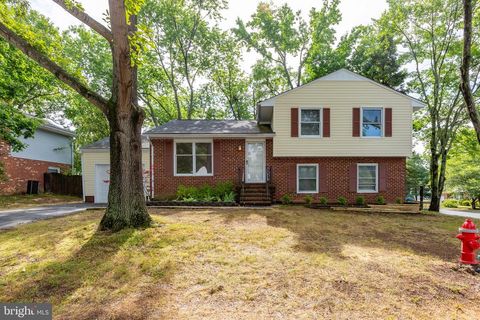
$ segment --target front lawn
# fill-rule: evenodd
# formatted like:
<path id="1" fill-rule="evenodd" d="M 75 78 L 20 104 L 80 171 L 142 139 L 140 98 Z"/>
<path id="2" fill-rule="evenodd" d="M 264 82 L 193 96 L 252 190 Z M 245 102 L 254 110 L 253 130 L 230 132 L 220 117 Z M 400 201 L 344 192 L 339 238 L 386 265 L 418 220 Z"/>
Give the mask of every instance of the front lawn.
<path id="1" fill-rule="evenodd" d="M 480 277 L 455 269 L 460 243 L 454 237 L 464 218 L 435 215 L 381 214 L 337 212 L 308 209 L 301 207 L 276 207 L 272 209 L 152 210 L 156 226 L 145 230 L 127 230 L 114 234 L 95 231 L 103 212 L 94 211 L 33 223 L 0 233 L 0 302 L 21 301 L 53 302 L 55 319 L 232 319 L 330 318 L 343 319 L 442 319 L 475 318 L 480 312 Z"/>
<path id="2" fill-rule="evenodd" d="M 61 195 L 46 193 L 31 195 L 26 194 L 12 195 L 0 195 L 0 210 L 31 207 L 53 204 L 71 203 L 78 202 L 82 202 L 82 198 L 74 196 Z"/>

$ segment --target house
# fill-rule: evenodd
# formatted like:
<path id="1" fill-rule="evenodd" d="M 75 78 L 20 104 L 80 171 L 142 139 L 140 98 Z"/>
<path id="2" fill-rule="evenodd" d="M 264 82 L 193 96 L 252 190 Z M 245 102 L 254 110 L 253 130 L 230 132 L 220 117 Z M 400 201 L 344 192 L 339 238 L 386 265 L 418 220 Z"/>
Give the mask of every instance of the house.
<path id="1" fill-rule="evenodd" d="M 55 172 L 62 173 L 70 170 L 73 163 L 73 153 L 72 140 L 75 135 L 72 131 L 66 129 L 46 119 L 43 124 L 35 132 L 33 137 L 27 139 L 19 138 L 26 146 L 23 150 L 17 152 L 13 151 L 5 142 L 0 141 L 0 162 L 3 163 L 6 175 L 6 181 L 0 181 L 0 194 L 9 194 L 26 193 L 28 180 L 39 181 L 39 191 L 42 192 L 44 184 L 44 173 L 49 172 Z"/>
<path id="2" fill-rule="evenodd" d="M 374 202 L 377 196 L 383 196 L 388 203 L 405 196 L 406 159 L 412 153 L 412 113 L 424 106 L 423 102 L 344 69 L 342 69 L 259 103 L 256 121 L 174 120 L 145 133 L 150 139 L 152 154 L 152 196 L 159 199 L 173 197 L 179 185 L 198 186 L 225 181 L 231 181 L 239 186 L 241 202 L 256 204 L 268 203 L 287 194 L 297 201 L 302 201 L 308 193 L 316 199 L 326 197 L 329 202 L 336 202 L 340 196 L 346 197 L 352 203 L 359 194 L 369 202 Z"/>
<path id="3" fill-rule="evenodd" d="M 84 146 L 80 149 L 81 155 L 82 172 L 83 196 L 85 202 L 100 203 L 106 203 L 108 199 L 108 192 L 110 177 L 109 178 L 110 162 L 110 146 L 109 139 L 108 137 L 91 144 Z M 144 180 L 145 192 L 148 196 L 150 193 L 150 145 L 147 137 L 142 137 L 142 162 L 144 169 Z"/>

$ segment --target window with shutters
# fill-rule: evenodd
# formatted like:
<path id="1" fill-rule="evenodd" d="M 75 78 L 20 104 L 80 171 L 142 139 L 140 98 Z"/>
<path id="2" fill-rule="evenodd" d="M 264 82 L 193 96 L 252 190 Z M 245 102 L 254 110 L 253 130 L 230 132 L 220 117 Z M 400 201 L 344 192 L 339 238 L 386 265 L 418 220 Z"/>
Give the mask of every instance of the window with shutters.
<path id="1" fill-rule="evenodd" d="M 318 193 L 318 164 L 297 164 L 297 193 Z"/>
<path id="2" fill-rule="evenodd" d="M 212 175 L 212 142 L 182 142 L 175 142 L 175 152 L 174 156 L 175 160 L 175 175 L 182 176 L 208 176 Z"/>
<path id="3" fill-rule="evenodd" d="M 362 137 L 383 137 L 383 108 L 369 107 L 365 107 L 361 109 L 361 131 Z"/>
<path id="4" fill-rule="evenodd" d="M 300 137 L 321 137 L 322 127 L 321 123 L 322 121 L 322 117 L 321 110 L 323 109 L 317 108 L 300 108 L 299 111 L 300 115 L 299 120 L 299 127 Z"/>
<path id="5" fill-rule="evenodd" d="M 357 164 L 357 193 L 374 193 L 378 192 L 378 164 L 374 164 L 368 163 L 370 164 Z"/>

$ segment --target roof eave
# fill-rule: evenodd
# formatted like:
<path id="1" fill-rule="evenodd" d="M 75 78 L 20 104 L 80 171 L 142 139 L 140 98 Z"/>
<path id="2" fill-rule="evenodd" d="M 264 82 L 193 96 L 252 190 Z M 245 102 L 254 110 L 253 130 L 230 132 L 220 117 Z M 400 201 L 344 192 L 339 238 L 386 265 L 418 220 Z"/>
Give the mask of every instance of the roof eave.
<path id="1" fill-rule="evenodd" d="M 248 134 L 242 133 L 244 134 L 222 133 L 212 133 L 208 134 L 202 133 L 203 134 L 197 133 L 148 133 L 149 138 L 207 138 L 251 138 L 255 137 L 256 138 L 270 138 L 275 136 L 275 133 L 254 133 Z"/>

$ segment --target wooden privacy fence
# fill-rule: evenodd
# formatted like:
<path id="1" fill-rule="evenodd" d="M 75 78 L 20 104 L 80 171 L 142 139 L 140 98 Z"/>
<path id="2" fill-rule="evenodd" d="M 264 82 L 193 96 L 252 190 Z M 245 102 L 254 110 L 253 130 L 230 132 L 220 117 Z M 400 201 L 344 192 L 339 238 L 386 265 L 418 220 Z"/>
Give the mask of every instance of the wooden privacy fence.
<path id="1" fill-rule="evenodd" d="M 72 195 L 81 197 L 83 195 L 82 184 L 82 175 L 64 175 L 60 173 L 44 173 L 44 191 L 57 194 L 68 195 Z"/>

